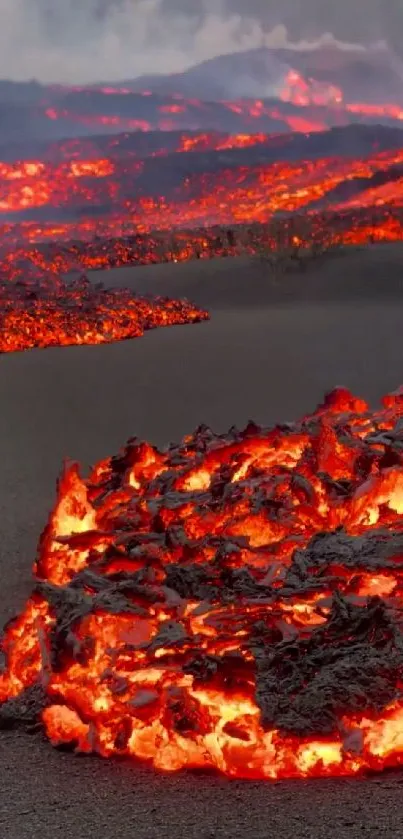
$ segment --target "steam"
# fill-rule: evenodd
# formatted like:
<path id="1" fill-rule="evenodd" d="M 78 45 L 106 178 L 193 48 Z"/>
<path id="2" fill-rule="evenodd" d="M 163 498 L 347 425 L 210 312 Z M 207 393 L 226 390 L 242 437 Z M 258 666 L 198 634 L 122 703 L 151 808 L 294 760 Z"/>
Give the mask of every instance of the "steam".
<path id="1" fill-rule="evenodd" d="M 382 41 L 377 42 L 368 46 L 351 42 L 342 41 L 334 37 L 332 33 L 324 33 L 319 38 L 311 40 L 302 40 L 294 42 L 289 40 L 286 27 L 280 24 L 273 28 L 265 37 L 265 45 L 274 48 L 281 48 L 298 51 L 308 51 L 322 48 L 323 47 L 333 47 L 345 52 L 364 53 L 371 49 L 382 50 L 387 48 L 386 42 Z"/>
<path id="2" fill-rule="evenodd" d="M 217 55 L 264 46 L 304 50 L 331 44 L 347 51 L 365 51 L 365 47 L 338 41 L 330 34 L 326 34 L 316 41 L 289 42 L 285 26 L 278 26 L 266 33 L 257 19 L 239 14 L 228 14 L 221 0 L 204 0 L 202 17 L 177 12 L 168 14 L 164 12 L 162 0 L 119 0 L 104 15 L 99 14 L 99 0 L 61 0 L 0 0 L 0 77 L 18 80 L 36 79 L 43 82 L 89 83 L 101 80 L 114 81 L 146 74 L 179 72 L 194 64 Z"/>

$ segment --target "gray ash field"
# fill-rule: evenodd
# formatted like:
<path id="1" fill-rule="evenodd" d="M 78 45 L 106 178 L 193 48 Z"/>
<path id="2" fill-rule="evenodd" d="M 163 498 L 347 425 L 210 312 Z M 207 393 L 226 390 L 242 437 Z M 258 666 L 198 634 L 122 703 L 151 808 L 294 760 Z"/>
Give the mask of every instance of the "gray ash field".
<path id="1" fill-rule="evenodd" d="M 20 608 L 31 587 L 31 568 L 38 537 L 54 499 L 55 481 L 65 455 L 87 464 L 112 453 L 134 434 L 161 445 L 178 439 L 204 421 L 219 432 L 252 419 L 264 424 L 296 418 L 316 405 L 325 391 L 340 383 L 375 404 L 380 396 L 403 382 L 402 316 L 403 312 L 403 249 L 399 246 L 380 246 L 323 260 L 304 274 L 270 280 L 268 267 L 256 261 L 232 260 L 110 271 L 101 278 L 109 285 L 132 285 L 137 291 L 188 297 L 211 312 L 211 322 L 159 330 L 139 340 L 102 346 L 30 351 L 0 357 L 0 510 L 2 523 L 0 616 L 2 623 Z M 376 778 L 306 782 L 242 783 L 199 773 L 164 776 L 136 764 L 75 756 L 52 750 L 42 739 L 3 731 L 0 740 L 0 762 L 3 782 L 0 797 L 0 823 L 9 838 L 66 836 L 137 837 L 203 837 L 280 837 L 393 836 L 403 827 L 400 774 L 386 774 Z"/>

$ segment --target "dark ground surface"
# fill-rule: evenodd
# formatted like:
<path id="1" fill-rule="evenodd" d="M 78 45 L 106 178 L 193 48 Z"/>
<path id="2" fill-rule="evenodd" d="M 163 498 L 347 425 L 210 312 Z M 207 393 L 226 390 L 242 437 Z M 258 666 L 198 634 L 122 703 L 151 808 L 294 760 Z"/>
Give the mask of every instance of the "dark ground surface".
<path id="1" fill-rule="evenodd" d="M 212 320 L 205 324 L 157 330 L 140 339 L 110 346 L 42 350 L 0 357 L 0 580 L 0 618 L 2 622 L 20 607 L 30 588 L 30 573 L 36 542 L 54 498 L 55 479 L 64 455 L 88 463 L 115 452 L 133 433 L 160 444 L 175 440 L 204 420 L 222 432 L 234 423 L 242 425 L 251 417 L 263 423 L 295 418 L 315 406 L 325 390 L 342 383 L 374 402 L 385 392 L 403 382 L 403 247 L 383 246 L 330 259 L 310 270 L 308 275 L 284 278 L 282 288 L 269 280 L 267 268 L 256 262 L 226 261 L 107 272 L 102 279 L 109 284 L 133 284 L 138 290 L 188 296 L 211 309 Z M 376 778 L 319 782 L 242 783 L 200 774 L 158 775 L 146 767 L 60 753 L 41 740 L 9 732 L 0 736 L 0 835 L 12 839 L 63 837 L 109 839 L 214 839 L 260 839 L 272 835 L 277 839 L 379 836 L 396 837 L 403 828 L 403 773 Z"/>

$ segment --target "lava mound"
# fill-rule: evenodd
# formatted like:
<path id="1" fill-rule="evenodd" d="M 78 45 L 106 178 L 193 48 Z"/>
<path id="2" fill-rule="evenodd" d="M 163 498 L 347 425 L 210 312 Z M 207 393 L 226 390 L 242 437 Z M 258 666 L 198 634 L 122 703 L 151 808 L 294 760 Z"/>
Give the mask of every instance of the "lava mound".
<path id="1" fill-rule="evenodd" d="M 84 276 L 73 282 L 68 283 L 48 272 L 40 277 L 30 276 L 28 271 L 28 277 L 13 282 L 8 279 L 0 281 L 0 352 L 9 352 L 39 347 L 105 343 L 142 336 L 146 330 L 162 326 L 197 322 L 208 318 L 208 314 L 187 301 L 160 297 L 149 298 L 137 296 L 129 289 L 107 289 L 102 284 L 94 285 Z"/>
<path id="2" fill-rule="evenodd" d="M 132 438 L 121 453 L 97 464 L 85 481 L 74 463 L 66 466 L 59 482 L 57 500 L 39 544 L 33 592 L 21 615 L 6 625 L 2 645 L 5 662 L 0 678 L 0 727 L 43 728 L 52 744 L 105 756 L 130 756 L 153 762 L 157 768 L 173 771 L 186 767 L 215 768 L 231 776 L 265 778 L 342 775 L 400 765 L 403 756 L 402 635 L 403 572 L 403 390 L 387 396 L 376 412 L 342 388 L 330 393 L 316 411 L 296 423 L 264 429 L 252 424 L 218 436 L 205 426 L 164 451 Z"/>

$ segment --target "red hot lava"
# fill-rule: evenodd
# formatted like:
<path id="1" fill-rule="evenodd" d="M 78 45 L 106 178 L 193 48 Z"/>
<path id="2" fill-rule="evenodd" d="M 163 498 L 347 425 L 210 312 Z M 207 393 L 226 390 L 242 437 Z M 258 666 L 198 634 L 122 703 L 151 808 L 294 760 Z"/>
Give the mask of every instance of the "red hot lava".
<path id="1" fill-rule="evenodd" d="M 67 225 L 50 225 L 41 226 L 31 223 L 2 228 L 3 241 L 8 243 L 0 255 L 2 273 L 10 281 L 20 280 L 28 272 L 33 275 L 47 273 L 62 274 L 77 270 L 104 269 L 117 266 L 155 264 L 163 262 L 180 262 L 196 259 L 208 259 L 225 256 L 264 254 L 274 251 L 303 256 L 345 245 L 361 245 L 371 242 L 395 242 L 403 240 L 403 210 L 398 206 L 387 207 L 382 205 L 337 212 L 298 215 L 285 222 L 274 221 L 268 225 L 254 224 L 227 229 L 212 227 L 178 230 L 174 232 L 156 231 L 150 234 L 130 235 L 129 231 L 120 235 L 122 231 L 122 220 L 116 219 L 116 227 L 109 223 L 105 227 L 96 222 L 84 222 L 72 228 Z M 38 238 L 56 239 L 37 247 L 28 245 Z M 24 238 L 27 242 L 26 246 L 16 246 Z M 89 237 L 104 235 L 104 240 Z M 71 241 L 71 234 L 74 229 L 75 240 Z"/>
<path id="2" fill-rule="evenodd" d="M 50 239 L 83 238 L 99 233 L 104 237 L 117 235 L 127 226 L 127 232 L 145 233 L 152 230 L 188 228 L 210 225 L 250 224 L 254 222 L 267 222 L 277 214 L 313 209 L 319 201 L 328 207 L 359 206 L 362 192 L 364 204 L 401 206 L 403 202 L 403 178 L 395 175 L 403 166 L 403 148 L 375 152 L 368 157 L 321 157 L 313 160 L 283 161 L 261 165 L 238 165 L 231 168 L 224 162 L 215 170 L 183 175 L 181 168 L 175 176 L 175 161 L 158 161 L 158 170 L 146 169 L 146 160 L 114 157 L 85 160 L 73 160 L 56 164 L 39 161 L 22 161 L 18 163 L 0 163 L 0 214 L 45 210 L 50 215 L 58 210 L 60 222 L 8 224 L 2 226 L 3 244 L 17 232 L 31 241 Z M 337 190 L 350 185 L 355 191 L 354 197 L 343 202 Z M 168 176 L 176 179 L 164 194 L 158 194 L 158 184 Z M 249 136 L 234 138 L 239 147 L 249 144 Z M 223 149 L 226 141 L 216 137 L 216 150 Z M 201 139 L 182 137 L 182 141 L 197 142 Z M 65 220 L 71 214 L 79 216 L 79 220 Z M 373 192 L 374 177 L 380 179 Z"/>
<path id="3" fill-rule="evenodd" d="M 163 451 L 133 438 L 119 455 L 98 463 L 85 481 L 74 464 L 67 466 L 59 482 L 57 501 L 40 541 L 33 593 L 21 615 L 7 625 L 2 646 L 6 661 L 0 684 L 0 725 L 31 727 L 39 715 L 50 742 L 102 755 L 134 756 L 170 772 L 185 767 L 213 767 L 231 776 L 265 778 L 349 775 L 401 765 L 403 756 L 402 635 L 403 573 L 403 459 L 402 450 L 403 390 L 384 397 L 382 408 L 374 412 L 344 389 L 336 389 L 313 414 L 296 423 L 263 429 L 251 423 L 243 430 L 217 436 L 205 426 Z"/>
<path id="4" fill-rule="evenodd" d="M 278 102 L 258 99 L 243 99 L 232 101 L 207 102 L 197 99 L 189 99 L 179 94 L 168 95 L 162 100 L 151 93 L 127 91 L 123 102 L 119 90 L 106 94 L 105 89 L 89 90 L 84 88 L 74 91 L 82 98 L 76 101 L 76 109 L 70 107 L 69 99 L 58 101 L 50 105 L 44 102 L 42 112 L 46 119 L 91 127 L 99 127 L 106 131 L 138 131 L 147 132 L 155 130 L 170 131 L 177 129 L 204 131 L 226 125 L 230 119 L 234 131 L 252 131 L 258 125 L 265 130 L 277 129 L 296 131 L 321 131 L 336 124 L 343 124 L 346 120 L 344 112 L 325 110 L 322 103 L 309 102 L 311 109 L 308 113 L 307 102 L 300 102 L 298 97 L 288 97 L 288 86 L 285 93 Z M 143 113 L 142 98 L 147 94 L 150 100 L 146 116 L 139 116 Z M 97 107 L 95 112 L 90 95 L 96 95 Z M 360 113 L 357 109 L 354 113 L 354 119 L 360 120 Z"/>
<path id="5" fill-rule="evenodd" d="M 348 94 L 337 85 L 305 77 L 298 71 L 290 69 L 278 94 L 279 99 L 245 99 L 214 101 L 205 101 L 195 98 L 189 98 L 180 93 L 166 94 L 162 97 L 151 91 L 135 91 L 128 88 L 96 87 L 49 87 L 39 110 L 47 120 L 101 127 L 106 131 L 121 130 L 140 131 L 186 129 L 204 130 L 225 125 L 231 119 L 231 130 L 235 132 L 246 130 L 251 131 L 258 125 L 265 130 L 276 130 L 280 127 L 295 131 L 320 131 L 333 126 L 378 119 L 399 122 L 403 120 L 403 106 L 399 103 L 374 103 L 350 101 Z"/>
<path id="6" fill-rule="evenodd" d="M 198 322 L 208 318 L 208 314 L 185 300 L 176 300 L 163 297 L 146 298 L 137 296 L 129 289 L 106 289 L 99 283 L 96 287 L 84 276 L 74 282 L 66 283 L 56 275 L 49 275 L 12 282 L 8 281 L 0 282 L 0 352 L 9 352 L 41 347 L 107 343 L 143 335 L 145 330 L 163 326 Z"/>

